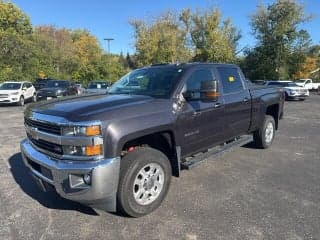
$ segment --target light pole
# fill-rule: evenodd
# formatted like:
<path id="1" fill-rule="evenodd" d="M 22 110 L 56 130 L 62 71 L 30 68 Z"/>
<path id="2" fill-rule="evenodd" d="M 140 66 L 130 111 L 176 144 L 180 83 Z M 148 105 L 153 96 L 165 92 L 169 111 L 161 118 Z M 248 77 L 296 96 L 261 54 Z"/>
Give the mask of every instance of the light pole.
<path id="1" fill-rule="evenodd" d="M 108 50 L 108 54 L 110 54 L 110 42 L 114 40 L 114 38 L 104 38 L 105 41 L 107 41 Z"/>

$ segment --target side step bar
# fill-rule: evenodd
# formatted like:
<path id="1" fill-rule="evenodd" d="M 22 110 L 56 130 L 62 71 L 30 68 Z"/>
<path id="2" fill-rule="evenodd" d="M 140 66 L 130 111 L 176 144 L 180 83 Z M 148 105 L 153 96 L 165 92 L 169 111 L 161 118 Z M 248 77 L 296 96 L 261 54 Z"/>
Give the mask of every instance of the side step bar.
<path id="1" fill-rule="evenodd" d="M 230 152 L 236 147 L 242 146 L 248 143 L 253 141 L 253 139 L 252 135 L 243 135 L 245 136 L 238 137 L 219 146 L 213 147 L 215 148 L 208 149 L 208 151 L 199 153 L 190 157 L 186 158 L 184 162 L 181 163 L 181 167 L 182 171 L 184 169 L 189 170 L 194 167 L 198 165 L 204 161 L 209 157 L 215 157 L 215 158 L 223 156 L 226 153 Z"/>

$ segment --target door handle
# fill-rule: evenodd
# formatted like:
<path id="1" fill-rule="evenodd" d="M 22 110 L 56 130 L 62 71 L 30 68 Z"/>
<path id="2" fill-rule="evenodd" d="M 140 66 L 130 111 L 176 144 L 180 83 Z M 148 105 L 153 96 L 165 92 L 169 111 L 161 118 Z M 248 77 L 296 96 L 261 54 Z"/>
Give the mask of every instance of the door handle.
<path id="1" fill-rule="evenodd" d="M 243 102 L 248 103 L 249 101 L 249 100 L 246 96 L 243 100 Z"/>
<path id="2" fill-rule="evenodd" d="M 214 108 L 220 108 L 221 106 L 221 104 L 219 103 L 215 103 L 214 106 Z"/>
<path id="3" fill-rule="evenodd" d="M 200 111 L 196 111 L 194 112 L 193 112 L 192 116 L 197 116 L 201 115 L 201 112 Z"/>

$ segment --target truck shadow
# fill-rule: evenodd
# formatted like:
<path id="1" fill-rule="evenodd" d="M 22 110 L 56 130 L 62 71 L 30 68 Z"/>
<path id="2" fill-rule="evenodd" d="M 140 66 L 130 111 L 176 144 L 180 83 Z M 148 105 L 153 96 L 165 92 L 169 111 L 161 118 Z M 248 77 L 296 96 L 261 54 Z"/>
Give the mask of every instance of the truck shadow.
<path id="1" fill-rule="evenodd" d="M 78 211 L 85 214 L 92 215 L 99 215 L 95 210 L 89 207 L 83 205 L 79 203 L 75 202 L 62 198 L 57 194 L 53 192 L 46 193 L 41 191 L 38 187 L 36 183 L 31 176 L 28 168 L 24 164 L 22 158 L 21 153 L 17 153 L 9 158 L 9 163 L 11 167 L 11 172 L 16 182 L 24 192 L 44 206 L 51 209 L 70 210 Z"/>

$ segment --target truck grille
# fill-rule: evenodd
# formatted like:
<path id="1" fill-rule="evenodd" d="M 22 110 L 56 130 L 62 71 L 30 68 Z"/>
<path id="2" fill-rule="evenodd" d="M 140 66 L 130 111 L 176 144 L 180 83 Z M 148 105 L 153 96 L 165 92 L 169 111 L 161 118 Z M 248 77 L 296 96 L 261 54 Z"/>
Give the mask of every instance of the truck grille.
<path id="1" fill-rule="evenodd" d="M 61 135 L 61 127 L 57 125 L 46 123 L 38 121 L 33 120 L 28 118 L 25 118 L 25 124 L 29 126 L 29 127 L 33 127 L 38 129 L 38 130 L 49 133 L 59 135 Z"/>
<path id="2" fill-rule="evenodd" d="M 63 155 L 63 151 L 61 145 L 56 144 L 49 142 L 46 141 L 41 139 L 35 139 L 31 136 L 29 134 L 27 135 L 32 144 L 33 144 L 37 147 L 44 150 L 44 151 L 52 153 L 59 155 Z"/>

